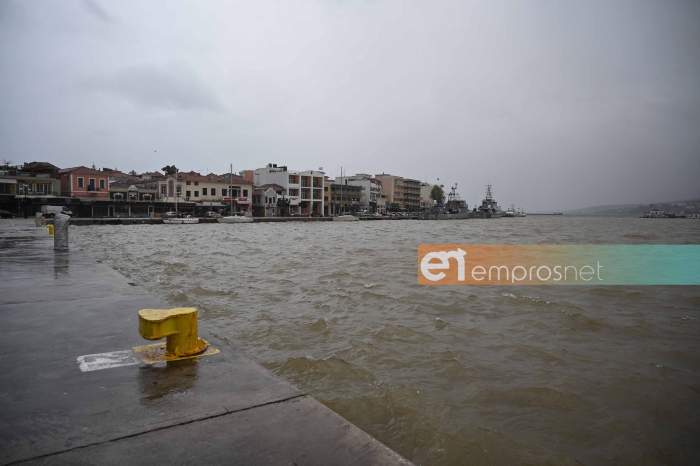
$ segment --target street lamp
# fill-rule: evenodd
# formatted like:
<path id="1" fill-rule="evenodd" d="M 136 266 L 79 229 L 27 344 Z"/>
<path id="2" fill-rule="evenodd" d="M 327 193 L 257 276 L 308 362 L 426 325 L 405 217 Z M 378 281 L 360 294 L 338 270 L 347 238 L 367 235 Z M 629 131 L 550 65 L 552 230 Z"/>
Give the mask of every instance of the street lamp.
<path id="1" fill-rule="evenodd" d="M 23 195 L 23 202 L 22 206 L 23 206 L 25 220 L 28 217 L 27 212 L 27 208 L 26 204 L 27 200 L 27 192 L 28 184 L 24 183 L 26 184 L 22 184 L 21 188 Z"/>

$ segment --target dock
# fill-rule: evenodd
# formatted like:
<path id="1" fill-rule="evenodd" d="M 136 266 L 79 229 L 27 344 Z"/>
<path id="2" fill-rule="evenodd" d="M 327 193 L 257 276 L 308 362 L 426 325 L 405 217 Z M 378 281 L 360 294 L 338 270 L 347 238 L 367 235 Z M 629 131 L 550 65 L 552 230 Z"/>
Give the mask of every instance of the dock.
<path id="1" fill-rule="evenodd" d="M 117 465 L 231 464 L 240 465 L 410 465 L 411 463 L 294 386 L 274 376 L 218 335 L 218 330 L 199 320 L 199 335 L 221 352 L 216 354 L 152 365 L 117 356 L 147 343 L 138 333 L 138 311 L 142 309 L 166 309 L 170 307 L 83 250 L 55 251 L 46 227 L 34 227 L 34 220 L 0 220 L 0 353 L 4 364 L 0 387 L 0 465 L 65 465 L 84 464 Z M 111 355 L 103 365 L 95 355 Z"/>
<path id="2" fill-rule="evenodd" d="M 103 225 L 140 225 L 144 224 L 151 225 L 163 225 L 162 218 L 114 217 L 76 218 L 71 218 L 71 225 L 76 226 Z M 253 223 L 270 223 L 293 222 L 324 222 L 333 221 L 333 217 L 253 217 Z M 368 217 L 359 217 L 358 219 L 362 221 L 377 220 L 413 220 L 413 218 Z M 216 218 L 200 218 L 198 224 L 207 224 L 218 223 Z M 48 225 L 53 223 L 53 219 L 47 217 L 44 222 Z M 33 222 L 35 220 L 29 219 Z"/>

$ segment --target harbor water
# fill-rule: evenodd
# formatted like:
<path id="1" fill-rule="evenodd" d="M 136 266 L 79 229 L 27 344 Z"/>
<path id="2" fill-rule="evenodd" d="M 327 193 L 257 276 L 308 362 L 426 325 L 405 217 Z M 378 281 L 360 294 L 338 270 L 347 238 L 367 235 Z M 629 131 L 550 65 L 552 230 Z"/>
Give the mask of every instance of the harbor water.
<path id="1" fill-rule="evenodd" d="M 700 244 L 700 221 L 550 216 L 483 220 L 100 226 L 71 227 L 71 247 L 81 247 L 174 307 L 190 306 L 199 308 L 201 324 L 281 377 L 299 387 L 416 464 L 434 465 L 501 464 L 700 464 L 700 287 L 532 287 L 422 287 L 417 285 L 417 245 L 429 243 L 572 244 Z"/>

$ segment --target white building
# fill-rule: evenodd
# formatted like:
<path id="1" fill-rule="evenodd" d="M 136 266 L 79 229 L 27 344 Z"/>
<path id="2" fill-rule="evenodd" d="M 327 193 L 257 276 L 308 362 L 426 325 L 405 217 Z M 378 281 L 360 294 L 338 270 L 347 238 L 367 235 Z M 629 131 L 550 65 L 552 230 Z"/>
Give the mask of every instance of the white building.
<path id="1" fill-rule="evenodd" d="M 431 185 L 427 183 L 421 183 L 420 192 L 420 204 L 421 208 L 429 208 L 433 206 L 434 202 L 430 197 L 432 189 L 436 185 Z"/>
<path id="2" fill-rule="evenodd" d="M 295 213 L 304 214 L 312 213 L 319 216 L 323 215 L 324 208 L 323 199 L 324 172 L 319 170 L 295 171 L 290 170 L 285 166 L 279 166 L 275 164 L 268 164 L 268 166 L 254 170 L 254 185 L 259 186 L 275 184 L 281 186 L 286 194 L 282 200 L 288 202 L 290 215 Z"/>

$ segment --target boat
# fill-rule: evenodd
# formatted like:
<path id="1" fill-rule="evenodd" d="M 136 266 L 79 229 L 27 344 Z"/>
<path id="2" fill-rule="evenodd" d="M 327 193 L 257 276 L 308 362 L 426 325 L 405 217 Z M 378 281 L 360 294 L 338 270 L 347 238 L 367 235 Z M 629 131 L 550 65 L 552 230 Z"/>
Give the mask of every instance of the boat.
<path id="1" fill-rule="evenodd" d="M 254 221 L 253 217 L 247 216 L 240 212 L 235 212 L 230 215 L 223 217 L 218 217 L 216 222 L 223 223 L 251 223 Z"/>
<path id="2" fill-rule="evenodd" d="M 432 208 L 425 209 L 419 216 L 420 219 L 425 220 L 442 220 L 465 219 L 469 218 L 470 215 L 466 201 L 463 200 L 456 191 L 457 187 L 457 183 L 449 191 L 447 201 L 444 205 L 440 204 Z"/>
<path id="3" fill-rule="evenodd" d="M 217 218 L 217 223 L 251 223 L 254 221 L 253 217 L 247 216 L 241 212 L 233 212 L 233 198 L 232 195 L 229 199 L 229 215 L 227 216 Z M 233 174 L 232 163 L 230 169 L 230 184 L 233 185 L 233 180 L 232 178 Z"/>
<path id="4" fill-rule="evenodd" d="M 195 224 L 199 223 L 199 219 L 188 215 L 184 217 L 165 218 L 163 221 L 164 224 Z"/>
<path id="5" fill-rule="evenodd" d="M 509 218 L 513 217 L 513 218 L 518 216 L 516 211 L 515 208 L 514 204 L 512 204 L 506 211 L 504 215 L 504 217 L 509 217 Z"/>
<path id="6" fill-rule="evenodd" d="M 556 210 L 553 215 L 563 215 L 563 213 L 561 212 L 562 211 Z"/>
<path id="7" fill-rule="evenodd" d="M 482 201 L 482 205 L 477 208 L 473 213 L 475 218 L 499 218 L 502 213 L 501 207 L 497 203 L 492 194 L 491 185 L 487 183 L 486 190 L 486 196 Z"/>
<path id="8" fill-rule="evenodd" d="M 181 217 L 177 209 L 178 192 L 177 191 L 178 172 L 176 169 L 175 178 L 174 196 L 175 198 L 175 217 L 164 218 L 163 221 L 164 224 L 199 224 L 199 219 L 190 215 L 182 216 Z M 172 179 L 170 182 L 172 183 Z"/>
<path id="9" fill-rule="evenodd" d="M 344 214 L 333 217 L 333 221 L 359 221 L 359 218 L 350 214 Z"/>
<path id="10" fill-rule="evenodd" d="M 652 209 L 649 211 L 644 212 L 643 218 L 667 218 L 668 214 L 666 212 L 656 209 Z"/>

